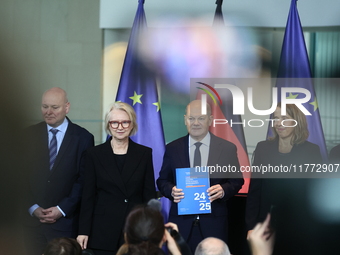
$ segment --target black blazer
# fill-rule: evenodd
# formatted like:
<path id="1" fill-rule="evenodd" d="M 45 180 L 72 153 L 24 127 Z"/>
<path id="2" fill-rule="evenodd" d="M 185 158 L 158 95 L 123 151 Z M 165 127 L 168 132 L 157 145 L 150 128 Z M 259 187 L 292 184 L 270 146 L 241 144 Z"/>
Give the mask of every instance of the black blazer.
<path id="1" fill-rule="evenodd" d="M 28 156 L 25 170 L 28 171 L 26 191 L 24 195 L 26 195 L 24 213 L 26 219 L 25 222 L 32 226 L 41 224 L 37 218 L 31 217 L 27 211 L 32 205 L 37 204 L 44 208 L 54 207 L 58 205 L 66 215 L 66 217 L 62 217 L 52 224 L 47 224 L 53 229 L 63 231 L 77 231 L 78 223 L 79 206 L 81 198 L 83 182 L 83 152 L 90 147 L 94 146 L 94 139 L 93 135 L 83 128 L 73 123 L 69 120 L 68 127 L 56 158 L 53 168 L 49 170 L 49 159 L 48 136 L 46 123 L 42 122 L 28 128 L 25 132 L 29 140 L 26 151 Z"/>
<path id="2" fill-rule="evenodd" d="M 79 235 L 89 235 L 88 248 L 108 250 L 118 250 L 126 217 L 133 207 L 139 204 L 147 203 L 151 199 L 156 197 L 154 176 L 152 158 L 152 149 L 133 142 L 130 138 L 124 166 L 120 174 L 115 160 L 110 142 L 111 139 L 104 143 L 88 150 L 86 158 L 85 181 L 80 216 Z"/>
<path id="3" fill-rule="evenodd" d="M 256 223 L 264 221 L 272 206 L 275 206 L 278 211 L 277 207 L 284 202 L 291 200 L 289 196 L 293 195 L 294 196 L 303 195 L 302 189 L 306 182 L 304 179 L 284 179 L 280 178 L 272 179 L 268 179 L 252 178 L 250 184 L 246 205 L 246 224 L 247 230 L 253 229 L 255 227 Z M 252 165 L 255 166 L 265 165 L 278 166 L 282 165 L 284 166 L 309 164 L 314 163 L 314 164 L 322 162 L 319 146 L 307 141 L 298 145 L 294 145 L 290 153 L 281 154 L 278 150 L 278 139 L 271 141 L 262 141 L 258 143 L 254 152 Z M 296 189 L 300 190 L 295 192 Z"/>
<path id="4" fill-rule="evenodd" d="M 172 189 L 176 184 L 176 168 L 185 168 L 190 167 L 189 156 L 189 150 L 188 146 L 189 142 L 189 134 L 172 142 L 167 145 L 163 160 L 163 163 L 157 183 L 158 188 L 163 195 L 172 201 L 169 216 L 169 221 L 172 221 L 178 224 L 182 236 L 187 240 L 194 217 L 193 215 L 178 215 L 177 210 L 177 203 L 174 203 L 171 194 Z M 243 178 L 241 173 L 238 173 L 239 178 L 228 178 L 227 174 L 224 178 L 210 178 L 210 185 L 212 186 L 218 184 L 222 186 L 225 194 L 223 198 L 216 200 L 211 204 L 212 212 L 211 214 L 204 214 L 200 215 L 200 221 L 203 237 L 210 237 L 208 236 L 218 237 L 226 241 L 227 221 L 227 205 L 226 201 L 233 196 L 238 193 L 244 182 Z M 234 144 L 211 134 L 210 149 L 208 159 L 208 166 L 216 166 L 217 163 L 220 166 L 235 166 L 239 171 L 239 164 L 237 156 L 237 149 Z"/>
<path id="5" fill-rule="evenodd" d="M 332 148 L 329 154 L 329 159 L 330 163 L 339 163 L 340 161 L 340 144 Z"/>

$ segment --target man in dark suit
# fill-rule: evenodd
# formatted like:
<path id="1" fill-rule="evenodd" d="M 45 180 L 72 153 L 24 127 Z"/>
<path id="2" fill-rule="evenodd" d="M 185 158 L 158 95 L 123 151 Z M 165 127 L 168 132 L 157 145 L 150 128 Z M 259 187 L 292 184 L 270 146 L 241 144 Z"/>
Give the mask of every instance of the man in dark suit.
<path id="1" fill-rule="evenodd" d="M 227 243 L 227 200 L 236 194 L 242 186 L 244 181 L 241 173 L 236 173 L 231 177 L 229 173 L 224 173 L 216 178 L 211 178 L 217 176 L 210 176 L 210 188 L 207 190 L 211 204 L 211 214 L 189 215 L 178 215 L 177 205 L 185 195 L 181 189 L 177 189 L 176 184 L 176 168 L 185 168 L 197 166 L 196 157 L 196 148 L 198 148 L 200 160 L 199 166 L 232 166 L 239 170 L 239 165 L 236 146 L 232 143 L 215 136 L 209 132 L 209 127 L 213 120 L 210 106 L 207 104 L 206 114 L 202 114 L 202 102 L 199 100 L 194 100 L 186 107 L 185 123 L 189 134 L 172 142 L 167 145 L 163 160 L 163 163 L 157 183 L 158 188 L 163 195 L 172 201 L 168 220 L 177 224 L 181 233 L 188 243 L 193 253 L 198 243 L 206 237 L 218 237 Z"/>
<path id="2" fill-rule="evenodd" d="M 70 103 L 68 102 L 66 92 L 60 88 L 52 88 L 43 93 L 41 109 L 44 121 L 28 128 L 25 133 L 29 140 L 27 147 L 27 185 L 25 193 L 25 214 L 24 218 L 27 249 L 28 253 L 34 255 L 41 254 L 48 242 L 53 239 L 59 237 L 70 237 L 75 238 L 78 224 L 79 203 L 81 198 L 83 183 L 83 152 L 88 148 L 94 146 L 94 139 L 93 135 L 83 128 L 71 122 L 66 116 L 70 109 Z"/>

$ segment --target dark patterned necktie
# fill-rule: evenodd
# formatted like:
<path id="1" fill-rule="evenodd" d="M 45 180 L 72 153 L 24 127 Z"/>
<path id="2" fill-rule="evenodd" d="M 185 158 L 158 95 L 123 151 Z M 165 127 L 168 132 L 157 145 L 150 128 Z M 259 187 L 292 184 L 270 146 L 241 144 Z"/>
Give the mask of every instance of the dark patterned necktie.
<path id="1" fill-rule="evenodd" d="M 51 170 L 54 164 L 57 154 L 57 142 L 56 135 L 59 130 L 53 128 L 49 130 L 53 135 L 52 139 L 51 139 L 49 148 L 50 152 L 49 154 L 50 158 L 50 170 Z"/>
<path id="2" fill-rule="evenodd" d="M 194 167 L 198 166 L 201 167 L 201 158 L 200 147 L 202 144 L 201 142 L 197 142 L 194 144 L 196 147 L 194 154 L 194 162 L 193 167 Z"/>

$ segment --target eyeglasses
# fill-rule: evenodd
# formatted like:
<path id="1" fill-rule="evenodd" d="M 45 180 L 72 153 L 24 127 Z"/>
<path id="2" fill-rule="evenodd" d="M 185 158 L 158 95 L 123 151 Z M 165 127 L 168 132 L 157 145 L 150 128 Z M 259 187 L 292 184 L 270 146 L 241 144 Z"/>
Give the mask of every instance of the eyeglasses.
<path id="1" fill-rule="evenodd" d="M 131 123 L 131 121 L 129 120 L 125 120 L 121 121 L 109 121 L 109 123 L 111 127 L 111 128 L 116 129 L 120 126 L 118 125 L 120 125 L 125 129 L 129 127 Z"/>

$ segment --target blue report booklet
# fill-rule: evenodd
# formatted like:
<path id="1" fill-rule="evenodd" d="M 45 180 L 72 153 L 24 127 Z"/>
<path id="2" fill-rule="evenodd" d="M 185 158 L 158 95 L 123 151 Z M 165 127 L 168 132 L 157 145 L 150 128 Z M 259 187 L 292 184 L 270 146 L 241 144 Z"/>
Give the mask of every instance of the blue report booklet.
<path id="1" fill-rule="evenodd" d="M 211 213 L 211 207 L 210 202 L 208 198 L 208 194 L 206 191 L 210 186 L 209 172 L 197 171 L 197 168 L 176 168 L 176 184 L 177 188 L 182 189 L 184 193 L 184 198 L 178 204 L 178 215 L 199 214 L 204 214 Z"/>

